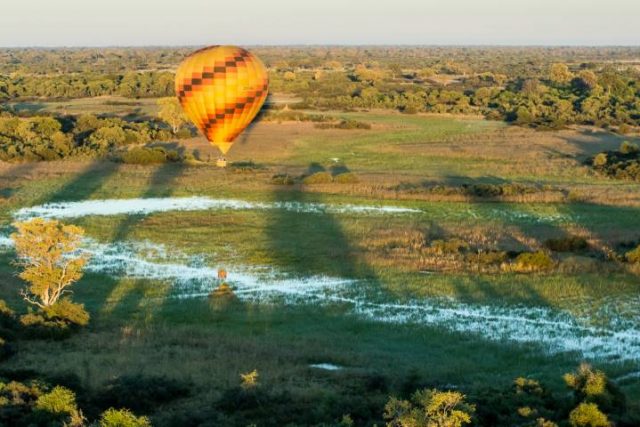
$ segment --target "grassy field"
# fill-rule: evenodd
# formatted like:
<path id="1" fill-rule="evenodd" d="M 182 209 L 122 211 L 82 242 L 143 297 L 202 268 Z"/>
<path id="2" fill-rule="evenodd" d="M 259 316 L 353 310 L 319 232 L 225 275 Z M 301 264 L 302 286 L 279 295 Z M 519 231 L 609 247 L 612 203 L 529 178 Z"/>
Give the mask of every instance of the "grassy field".
<path id="1" fill-rule="evenodd" d="M 214 403 L 225 389 L 239 384 L 239 374 L 258 368 L 261 383 L 289 392 L 293 401 L 318 402 L 337 416 L 355 411 L 349 399 L 374 376 L 383 376 L 389 385 L 377 391 L 382 401 L 416 377 L 419 385 L 457 386 L 470 393 L 487 385 L 507 386 L 519 375 L 540 379 L 555 390 L 563 390 L 561 376 L 586 358 L 615 378 L 639 371 L 635 346 L 581 352 L 580 333 L 572 350 L 553 351 L 553 339 L 536 323 L 520 332 L 531 335 L 531 343 L 490 328 L 504 323 L 474 318 L 456 328 L 426 318 L 411 307 L 432 304 L 438 316 L 447 316 L 450 308 L 507 317 L 515 315 L 549 322 L 575 321 L 574 329 L 618 325 L 637 332 L 640 291 L 637 268 L 610 258 L 640 240 L 640 185 L 597 177 L 581 163 L 587 155 L 620 145 L 619 136 L 584 128 L 542 133 L 472 118 L 413 116 L 376 112 L 332 114 L 373 124 L 371 130 L 318 129 L 310 123 L 259 122 L 240 138 L 230 155 L 230 161 L 254 161 L 255 168 L 221 170 L 208 163 L 138 166 L 99 161 L 75 161 L 0 165 L 0 182 L 4 197 L 0 206 L 3 234 L 7 234 L 18 209 L 47 203 L 107 199 L 158 198 L 203 196 L 254 202 L 268 207 L 182 211 L 166 209 L 149 214 L 81 215 L 64 220 L 82 225 L 95 244 L 114 245 L 129 242 L 132 255 L 161 264 L 186 264 L 195 269 L 225 267 L 231 272 L 261 268 L 278 279 L 306 281 L 308 277 L 341 278 L 349 281 L 346 289 L 325 289 L 300 297 L 289 293 L 252 295 L 227 301 L 191 296 L 178 284 L 181 275 L 153 278 L 94 270 L 75 286 L 74 299 L 85 304 L 93 316 L 88 330 L 63 342 L 21 341 L 18 355 L 5 363 L 7 369 L 28 368 L 59 374 L 74 373 L 88 390 L 97 390 L 119 374 L 164 375 L 194 384 L 194 395 L 160 407 L 151 416 L 158 424 Z M 590 248 L 580 253 L 554 253 L 555 267 L 549 272 L 521 273 L 475 263 L 472 256 L 434 250 L 434 242 L 458 239 L 470 244 L 469 250 L 519 252 L 543 249 L 547 238 L 583 236 Z M 545 184 L 535 192 L 498 199 L 427 190 L 436 184 L 450 188 L 484 184 Z M 357 183 L 275 185 L 272 176 L 285 173 L 295 178 L 321 169 L 333 173 L 351 171 L 359 178 Z M 19 310 L 26 310 L 19 297 L 11 249 L 0 254 L 0 295 Z M 416 211 L 393 214 L 330 210 L 345 205 L 410 208 Z M 619 383 L 639 410 L 640 381 L 632 379 Z M 216 155 L 200 137 L 185 143 L 203 158 Z M 347 368 L 339 371 L 322 371 L 308 367 L 313 363 L 333 363 Z M 279 208 L 315 204 L 330 207 L 319 212 Z M 203 281 L 205 287 L 214 288 L 215 280 Z M 399 321 L 411 310 L 410 322 Z"/>

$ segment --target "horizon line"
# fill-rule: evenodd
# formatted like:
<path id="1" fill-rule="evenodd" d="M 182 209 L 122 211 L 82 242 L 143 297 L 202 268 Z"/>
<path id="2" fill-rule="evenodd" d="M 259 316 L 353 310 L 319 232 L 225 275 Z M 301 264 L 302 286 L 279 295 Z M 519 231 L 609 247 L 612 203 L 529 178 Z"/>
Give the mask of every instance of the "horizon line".
<path id="1" fill-rule="evenodd" d="M 427 48 L 439 47 L 452 48 L 459 47 L 482 48 L 504 48 L 508 47 L 519 48 L 640 48 L 640 43 L 636 44 L 574 44 L 570 43 L 566 44 L 533 44 L 486 43 L 466 44 L 460 43 L 442 44 L 436 43 L 432 44 L 414 43 L 328 43 L 294 43 L 290 44 L 284 43 L 271 44 L 241 43 L 237 43 L 236 45 L 255 47 L 414 47 L 423 47 Z M 102 48 L 187 48 L 207 46 L 215 44 L 199 43 L 192 44 L 141 44 L 87 45 L 0 45 L 0 49 L 79 49 Z M 227 43 L 221 43 L 221 45 L 230 45 Z"/>

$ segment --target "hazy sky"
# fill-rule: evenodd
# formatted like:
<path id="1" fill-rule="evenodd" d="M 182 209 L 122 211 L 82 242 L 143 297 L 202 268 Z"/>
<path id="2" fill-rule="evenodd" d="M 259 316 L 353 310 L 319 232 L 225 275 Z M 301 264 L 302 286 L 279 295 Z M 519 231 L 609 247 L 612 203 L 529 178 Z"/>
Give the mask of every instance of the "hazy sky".
<path id="1" fill-rule="evenodd" d="M 0 4 L 0 46 L 198 45 L 227 43 L 244 45 L 267 44 L 467 44 L 640 45 L 640 0 L 226 0 L 3 0 Z"/>

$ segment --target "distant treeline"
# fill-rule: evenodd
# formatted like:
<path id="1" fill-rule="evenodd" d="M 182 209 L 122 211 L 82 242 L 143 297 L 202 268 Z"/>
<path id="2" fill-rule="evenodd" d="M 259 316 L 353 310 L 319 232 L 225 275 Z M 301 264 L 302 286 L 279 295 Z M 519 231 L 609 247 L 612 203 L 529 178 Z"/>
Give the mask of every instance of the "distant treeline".
<path id="1" fill-rule="evenodd" d="M 254 49 L 269 67 L 272 92 L 293 94 L 303 99 L 302 107 L 333 109 L 394 109 L 407 113 L 429 112 L 482 114 L 491 119 L 509 121 L 528 126 L 553 128 L 576 123 L 615 128 L 623 132 L 640 123 L 640 48 L 467 48 L 373 47 L 263 47 Z M 193 48 L 69 49 L 54 50 L 18 49 L 0 50 L 0 101 L 35 98 L 55 99 L 107 95 L 119 95 L 129 97 L 160 97 L 173 95 L 173 69 Z"/>
<path id="2" fill-rule="evenodd" d="M 47 75 L 0 76 L 0 100 L 40 98 L 53 99 L 64 99 L 90 97 L 109 95 L 117 95 L 134 98 L 147 97 L 161 97 L 174 95 L 174 76 L 172 72 L 151 72 L 128 72 L 124 74 L 101 74 L 91 73 Z"/>

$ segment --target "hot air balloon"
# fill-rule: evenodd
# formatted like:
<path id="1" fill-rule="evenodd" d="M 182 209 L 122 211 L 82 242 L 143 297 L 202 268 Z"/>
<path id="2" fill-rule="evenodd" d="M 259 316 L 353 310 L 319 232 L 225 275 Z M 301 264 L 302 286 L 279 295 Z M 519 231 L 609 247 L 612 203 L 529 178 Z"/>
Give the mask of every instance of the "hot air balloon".
<path id="1" fill-rule="evenodd" d="M 209 141 L 219 149 L 224 156 L 232 146 L 235 139 L 253 120 L 264 103 L 268 92 L 268 75 L 265 67 L 257 57 L 245 49 L 233 46 L 210 46 L 194 52 L 181 63 L 176 72 L 175 83 L 176 94 L 187 116 L 201 131 Z M 227 163 L 223 158 L 217 163 L 223 167 Z"/>

